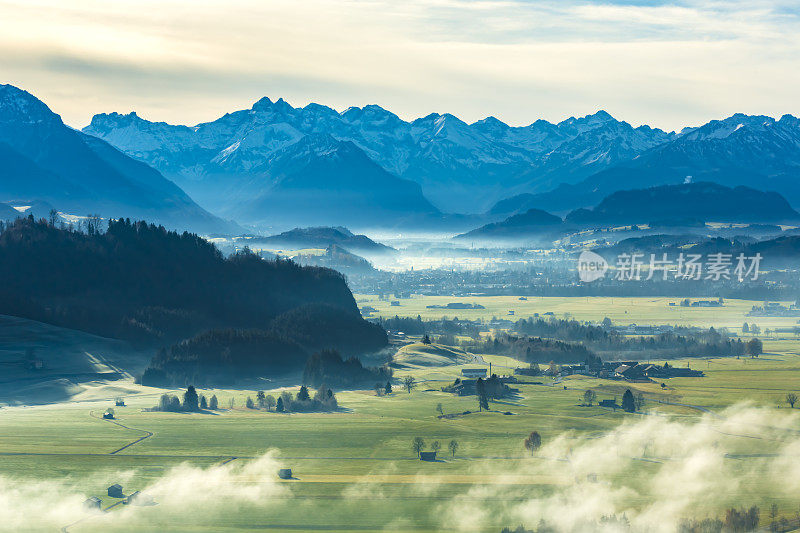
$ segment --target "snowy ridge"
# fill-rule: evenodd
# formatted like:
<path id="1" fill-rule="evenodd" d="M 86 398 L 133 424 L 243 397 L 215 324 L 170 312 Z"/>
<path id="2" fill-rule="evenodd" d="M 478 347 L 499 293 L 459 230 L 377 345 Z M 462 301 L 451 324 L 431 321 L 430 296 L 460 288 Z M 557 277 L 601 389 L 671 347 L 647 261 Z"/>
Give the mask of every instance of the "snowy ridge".
<path id="1" fill-rule="evenodd" d="M 425 195 L 445 210 L 480 211 L 505 194 L 504 188 L 536 188 L 536 168 L 544 174 L 561 173 L 566 180 L 577 180 L 599 168 L 633 156 L 634 152 L 655 146 L 675 136 L 656 129 L 631 127 L 603 111 L 581 118 L 572 117 L 557 124 L 541 120 L 525 127 L 512 127 L 493 117 L 469 124 L 450 114 L 433 114 L 408 122 L 378 105 L 351 107 L 341 112 L 317 103 L 296 109 L 282 99 L 273 101 L 265 96 L 248 109 L 228 113 L 216 120 L 191 127 L 145 121 L 133 113 L 124 116 L 116 113 L 96 115 L 83 132 L 102 138 L 128 154 L 157 168 L 196 195 L 201 184 L 221 175 L 232 176 L 256 171 L 270 173 L 264 164 L 275 154 L 309 135 L 326 134 L 338 140 L 351 142 L 390 173 L 421 183 Z M 571 168 L 564 172 L 564 165 L 585 166 L 584 172 Z M 557 151 L 561 146 L 570 151 L 567 155 Z M 524 184 L 516 179 L 527 172 Z"/>

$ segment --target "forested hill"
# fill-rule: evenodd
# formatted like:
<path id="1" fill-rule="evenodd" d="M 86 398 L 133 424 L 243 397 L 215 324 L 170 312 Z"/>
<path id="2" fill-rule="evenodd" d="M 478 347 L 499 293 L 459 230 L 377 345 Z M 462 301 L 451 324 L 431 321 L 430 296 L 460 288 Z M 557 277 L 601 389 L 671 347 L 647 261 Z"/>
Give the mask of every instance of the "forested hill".
<path id="1" fill-rule="evenodd" d="M 56 227 L 29 217 L 5 227 L 0 235 L 0 314 L 13 315 L 149 345 L 163 346 L 211 329 L 230 328 L 269 329 L 276 317 L 281 317 L 279 327 L 284 335 L 291 337 L 294 329 L 287 316 L 307 317 L 314 306 L 337 309 L 338 326 L 349 330 L 350 335 L 357 336 L 363 328 L 373 326 L 363 321 L 342 275 L 332 270 L 316 267 L 302 267 L 290 261 L 266 261 L 246 251 L 225 259 L 213 245 L 193 234 L 169 232 L 162 227 L 124 220 L 110 222 L 106 232 L 90 224 L 88 233 Z M 327 332 L 321 329 L 313 331 L 313 346 L 327 346 L 327 334 L 338 337 L 349 332 Z M 381 335 L 371 335 L 370 345 L 358 347 L 380 349 L 385 343 L 385 332 Z M 312 336 L 305 320 L 298 320 L 304 337 Z"/>

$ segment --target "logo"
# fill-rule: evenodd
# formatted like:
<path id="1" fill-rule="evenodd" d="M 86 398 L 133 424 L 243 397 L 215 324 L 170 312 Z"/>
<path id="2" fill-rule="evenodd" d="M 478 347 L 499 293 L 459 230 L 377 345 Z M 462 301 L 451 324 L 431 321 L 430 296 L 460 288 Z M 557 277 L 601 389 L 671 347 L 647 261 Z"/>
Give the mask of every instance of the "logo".
<path id="1" fill-rule="evenodd" d="M 587 283 L 603 278 L 608 268 L 608 264 L 604 258 L 598 254 L 590 251 L 583 251 L 578 258 L 578 273 L 581 281 Z"/>

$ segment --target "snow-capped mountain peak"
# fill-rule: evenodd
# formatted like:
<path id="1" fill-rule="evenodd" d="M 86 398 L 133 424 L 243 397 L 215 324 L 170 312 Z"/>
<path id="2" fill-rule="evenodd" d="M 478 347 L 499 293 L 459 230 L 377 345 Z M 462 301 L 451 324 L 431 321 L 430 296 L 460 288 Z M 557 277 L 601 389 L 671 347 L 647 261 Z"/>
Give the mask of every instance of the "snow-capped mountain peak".
<path id="1" fill-rule="evenodd" d="M 195 187 L 205 188 L 218 180 L 214 176 L 242 176 L 268 172 L 269 162 L 274 155 L 311 135 L 324 134 L 338 141 L 349 141 L 390 173 L 419 182 L 425 193 L 441 208 L 456 211 L 477 211 L 506 193 L 505 188 L 528 187 L 537 181 L 538 168 L 549 176 L 558 175 L 570 180 L 581 178 L 585 173 L 636 155 L 633 151 L 648 148 L 665 141 L 665 133 L 656 129 L 634 129 L 602 111 L 584 117 L 568 119 L 558 124 L 540 120 L 528 126 L 510 126 L 493 117 L 469 124 L 449 113 L 435 113 L 410 121 L 403 120 L 393 113 L 376 104 L 348 108 L 340 113 L 318 103 L 295 109 L 283 99 L 263 97 L 246 110 L 232 112 L 214 121 L 190 127 L 145 121 L 139 118 L 112 114 L 96 116 L 85 132 L 102 137 L 127 153 L 152 165 L 174 179 L 191 193 L 203 197 Z M 566 162 L 579 160 L 590 164 L 575 163 L 577 171 L 564 175 Z M 560 146 L 566 151 L 556 158 Z"/>

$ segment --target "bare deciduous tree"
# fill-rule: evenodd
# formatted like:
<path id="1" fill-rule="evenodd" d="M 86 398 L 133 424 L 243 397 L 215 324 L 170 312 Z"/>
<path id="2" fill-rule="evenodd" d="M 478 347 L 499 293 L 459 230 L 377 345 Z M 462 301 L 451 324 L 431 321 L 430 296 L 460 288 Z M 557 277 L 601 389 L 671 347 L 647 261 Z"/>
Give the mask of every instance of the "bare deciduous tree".
<path id="1" fill-rule="evenodd" d="M 420 437 L 415 437 L 413 441 L 412 442 L 412 448 L 419 458 L 421 452 L 424 448 L 425 447 L 424 440 Z"/>

